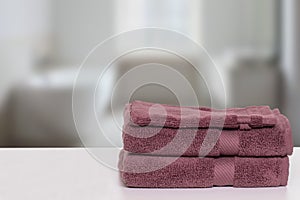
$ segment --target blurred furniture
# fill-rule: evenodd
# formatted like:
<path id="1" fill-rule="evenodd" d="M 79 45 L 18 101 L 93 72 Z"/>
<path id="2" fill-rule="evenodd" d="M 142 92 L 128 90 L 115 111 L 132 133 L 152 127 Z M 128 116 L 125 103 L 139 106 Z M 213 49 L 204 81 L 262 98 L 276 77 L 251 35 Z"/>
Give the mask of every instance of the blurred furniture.
<path id="1" fill-rule="evenodd" d="M 300 46 L 300 1 L 296 0 L 292 0 L 288 1 L 282 1 L 282 30 L 281 45 L 282 49 L 281 53 L 281 70 L 283 77 L 283 88 L 281 96 L 283 110 L 290 120 L 294 136 L 295 145 L 300 145 L 300 126 L 299 122 L 300 114 L 300 108 L 299 104 L 300 100 L 300 78 L 299 80 L 300 72 L 300 58 L 299 54 Z"/>
<path id="2" fill-rule="evenodd" d="M 217 60 L 218 66 L 224 82 L 226 93 L 227 103 L 227 107 L 242 107 L 254 105 L 268 105 L 273 108 L 278 107 L 280 102 L 280 81 L 281 77 L 278 65 L 275 60 L 271 55 L 266 55 L 262 52 L 257 52 L 254 50 L 247 50 L 237 49 L 237 50 L 225 53 L 221 58 Z"/>
<path id="3" fill-rule="evenodd" d="M 72 95 L 73 85 L 77 72 L 76 68 L 61 67 L 57 69 L 38 73 L 32 76 L 16 85 L 12 93 L 9 109 L 9 134 L 7 134 L 7 141 L 5 146 L 81 146 L 82 144 L 74 124 L 72 109 Z M 224 80 L 227 98 L 227 107 L 237 106 L 258 105 L 265 104 L 275 108 L 278 104 L 278 74 L 275 66 L 269 63 L 264 60 L 260 60 L 255 57 L 246 58 L 239 55 L 230 62 L 223 59 L 219 61 L 221 74 Z M 191 65 L 180 58 L 176 56 L 160 52 L 147 51 L 145 52 L 139 52 L 134 55 L 128 55 L 125 60 L 120 59 L 112 71 L 107 77 L 111 77 L 105 87 L 100 90 L 95 94 L 101 98 L 96 100 L 101 108 L 105 108 L 107 110 L 97 110 L 98 114 L 103 114 L 107 117 L 101 118 L 102 122 L 107 120 L 105 133 L 95 141 L 95 138 L 87 138 L 93 145 L 108 146 L 116 145 L 121 147 L 121 133 L 112 119 L 111 103 L 112 93 L 115 85 L 120 78 L 135 66 L 141 65 L 152 61 L 169 66 L 178 71 L 191 85 L 195 91 L 200 106 L 210 106 L 210 95 L 203 79 L 195 71 Z M 150 84 L 137 88 L 129 100 L 136 99 L 161 103 L 178 104 L 178 100 L 175 95 L 166 88 L 156 84 Z M 122 124 L 122 110 L 126 102 L 124 97 L 128 91 L 126 83 L 122 83 L 114 92 L 113 98 L 117 101 L 117 109 L 116 118 L 118 124 Z M 88 123 L 89 120 L 85 120 L 87 128 L 99 134 L 99 127 L 91 127 Z M 142 79 L 147 76 L 155 76 L 155 74 L 140 74 L 138 78 Z M 180 80 L 172 83 L 174 87 L 181 88 Z M 185 96 L 185 102 L 189 102 L 190 96 L 187 92 Z M 81 116 L 87 119 L 92 116 Z M 185 91 L 183 87 L 182 91 L 183 95 Z"/>
<path id="4" fill-rule="evenodd" d="M 203 106 L 210 106 L 210 99 L 208 87 L 198 71 L 201 73 L 201 69 L 195 69 L 193 65 L 183 58 L 177 55 L 161 50 L 155 49 L 157 50 L 140 50 L 127 55 L 119 59 L 116 64 L 117 68 L 115 69 L 116 77 L 116 81 L 120 80 L 124 76 L 129 75 L 134 68 L 143 67 L 146 63 L 147 67 L 154 66 L 164 68 L 164 66 L 168 67 L 168 70 L 160 70 L 159 75 L 157 71 L 146 73 L 142 73 L 137 77 L 131 77 L 142 80 L 148 77 L 153 77 L 153 83 L 147 83 L 147 85 L 136 85 L 137 89 L 133 94 L 130 100 L 140 100 L 161 103 L 177 105 L 179 104 L 178 99 L 178 94 L 174 94 L 173 88 L 181 89 L 184 99 L 183 101 L 189 105 L 193 105 L 194 103 L 188 89 L 183 84 L 184 81 L 188 82 L 194 91 L 199 104 Z M 126 102 L 122 102 L 128 91 L 128 85 L 125 83 L 115 90 L 115 98 L 120 99 L 120 104 L 123 106 Z M 155 83 L 157 75 L 166 76 L 174 76 L 174 82 L 167 82 L 171 85 L 161 85 L 161 82 Z M 194 52 L 188 52 L 195 57 L 197 56 L 193 54 Z M 175 74 L 180 74 L 180 76 L 175 76 Z"/>
<path id="5" fill-rule="evenodd" d="M 76 69 L 60 69 L 34 75 L 22 82 L 16 85 L 12 93 L 10 104 L 10 126 L 8 138 L 9 145 L 16 146 L 80 146 L 81 144 L 74 125 L 72 113 L 72 95 L 73 83 L 76 73 Z"/>

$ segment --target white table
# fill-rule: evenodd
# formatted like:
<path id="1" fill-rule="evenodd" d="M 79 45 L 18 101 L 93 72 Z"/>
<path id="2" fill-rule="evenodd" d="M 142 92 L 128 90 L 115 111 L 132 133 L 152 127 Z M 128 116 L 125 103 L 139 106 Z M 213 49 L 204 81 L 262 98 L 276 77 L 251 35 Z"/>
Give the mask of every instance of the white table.
<path id="1" fill-rule="evenodd" d="M 291 163 L 288 187 L 266 188 L 243 188 L 219 187 L 203 189 L 137 189 L 124 187 L 120 182 L 118 172 L 104 166 L 97 161 L 83 148 L 2 148 L 0 151 L 0 200 L 13 199 L 32 200 L 36 199 L 43 200 L 50 199 L 91 200 L 95 199 L 100 200 L 107 200 L 111 199 L 118 200 L 153 200 L 166 199 L 179 200 L 185 199 L 187 200 L 200 199 L 207 200 L 220 199 L 224 200 L 261 199 L 281 200 L 290 199 L 299 199 L 300 191 L 300 148 L 295 148 L 293 156 L 289 159 Z"/>

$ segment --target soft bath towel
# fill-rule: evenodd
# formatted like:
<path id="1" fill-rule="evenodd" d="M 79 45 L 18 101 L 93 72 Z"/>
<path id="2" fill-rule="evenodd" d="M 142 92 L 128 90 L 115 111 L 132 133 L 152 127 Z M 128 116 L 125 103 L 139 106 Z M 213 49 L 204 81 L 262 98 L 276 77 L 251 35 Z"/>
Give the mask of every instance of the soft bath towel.
<path id="1" fill-rule="evenodd" d="M 222 186 L 245 187 L 258 187 L 281 186 L 287 185 L 289 164 L 288 157 L 222 157 L 218 158 L 200 157 L 163 157 L 132 154 L 122 150 L 120 153 L 119 165 L 120 175 L 125 186 L 143 188 L 186 188 L 203 187 Z"/>
<path id="2" fill-rule="evenodd" d="M 221 110 L 204 107 L 173 106 L 164 104 L 160 104 L 138 101 L 134 101 L 131 103 L 126 105 L 124 116 L 125 124 L 128 123 L 132 125 L 145 126 L 152 126 L 176 128 L 206 128 L 210 127 L 225 128 L 238 128 L 242 126 L 243 129 L 251 128 L 271 127 L 275 125 L 277 121 L 273 111 L 267 106 L 251 106 L 244 108 L 230 108 L 225 110 Z M 279 112 L 277 108 L 274 112 Z"/>
<path id="3" fill-rule="evenodd" d="M 286 117 L 280 113 L 278 109 L 271 110 L 268 106 L 255 106 L 243 108 L 233 108 L 225 110 L 218 110 L 206 108 L 188 107 L 179 107 L 138 101 L 134 101 L 125 107 L 124 115 L 123 138 L 124 149 L 130 152 L 137 153 L 150 153 L 154 155 L 172 155 L 177 156 L 181 155 L 188 156 L 215 156 L 226 155 L 249 156 L 283 156 L 292 154 L 293 146 L 290 123 Z"/>

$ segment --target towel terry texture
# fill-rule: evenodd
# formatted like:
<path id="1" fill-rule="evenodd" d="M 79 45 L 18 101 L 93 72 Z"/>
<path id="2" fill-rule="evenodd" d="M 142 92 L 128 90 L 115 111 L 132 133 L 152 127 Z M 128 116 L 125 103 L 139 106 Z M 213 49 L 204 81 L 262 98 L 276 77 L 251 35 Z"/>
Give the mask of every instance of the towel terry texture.
<path id="1" fill-rule="evenodd" d="M 227 109 L 223 116 L 224 128 L 220 129 L 221 124 L 211 122 L 216 127 L 209 129 L 210 121 L 214 121 L 213 114 L 217 115 L 215 122 L 219 122 L 217 117 L 221 117 L 222 110 L 214 110 L 206 108 L 184 107 L 180 107 L 165 105 L 161 105 L 155 108 L 155 104 L 137 101 L 127 105 L 124 112 L 123 141 L 125 151 L 136 153 L 150 153 L 156 155 L 197 156 L 201 153 L 200 148 L 203 147 L 203 142 L 205 138 L 215 139 L 215 143 L 209 152 L 203 151 L 210 156 L 230 155 L 247 156 L 280 156 L 291 155 L 293 149 L 291 129 L 288 119 L 280 113 L 278 109 L 272 110 L 266 106 L 256 106 L 244 108 L 239 108 Z M 186 150 L 178 149 L 179 145 Z M 206 137 L 208 133 L 210 137 Z"/>
<path id="2" fill-rule="evenodd" d="M 120 151 L 119 164 L 120 176 L 125 186 L 147 188 L 184 188 L 222 186 L 245 187 L 287 186 L 289 170 L 289 161 L 287 156 L 292 154 L 293 148 L 292 135 L 289 120 L 277 109 L 272 110 L 267 106 L 254 106 L 243 108 L 232 108 L 224 110 L 220 110 L 203 107 L 183 107 L 137 101 L 125 105 L 124 116 L 124 123 L 122 133 L 124 151 Z"/>
<path id="3" fill-rule="evenodd" d="M 179 157 L 166 166 L 160 169 L 152 170 L 165 162 L 169 162 L 168 159 L 175 159 L 170 157 L 149 156 L 133 154 L 123 151 L 120 152 L 119 167 L 122 179 L 124 184 L 129 187 L 164 188 L 183 188 L 202 187 L 223 186 L 246 187 L 258 187 L 283 186 L 287 184 L 288 174 L 288 157 L 272 157 L 268 158 L 264 157 L 222 157 L 218 158 L 200 157 Z M 142 173 L 140 169 L 147 171 Z"/>

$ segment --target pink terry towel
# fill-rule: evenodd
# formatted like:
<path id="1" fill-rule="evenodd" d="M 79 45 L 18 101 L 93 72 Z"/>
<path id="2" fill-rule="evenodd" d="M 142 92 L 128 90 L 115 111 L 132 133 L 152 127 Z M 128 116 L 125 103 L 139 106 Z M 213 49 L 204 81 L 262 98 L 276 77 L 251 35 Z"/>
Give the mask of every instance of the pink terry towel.
<path id="1" fill-rule="evenodd" d="M 124 150 L 135 153 L 148 153 L 153 155 L 196 156 L 215 156 L 226 155 L 249 156 L 282 156 L 291 155 L 293 150 L 293 144 L 290 124 L 287 118 L 280 113 L 278 109 L 271 110 L 268 106 L 255 106 L 243 108 L 233 108 L 225 110 L 221 110 L 199 107 L 181 107 L 137 101 L 126 105 L 124 113 L 123 140 Z"/>
<path id="2" fill-rule="evenodd" d="M 194 157 L 180 157 L 175 160 L 171 157 L 165 157 L 131 154 L 122 150 L 120 154 L 119 166 L 121 178 L 124 184 L 129 187 L 150 188 L 186 188 L 203 187 L 222 186 L 245 187 L 258 187 L 279 186 L 283 186 L 287 185 L 289 164 L 288 157 L 234 157 L 206 158 Z M 165 166 L 157 169 L 160 165 Z"/>

